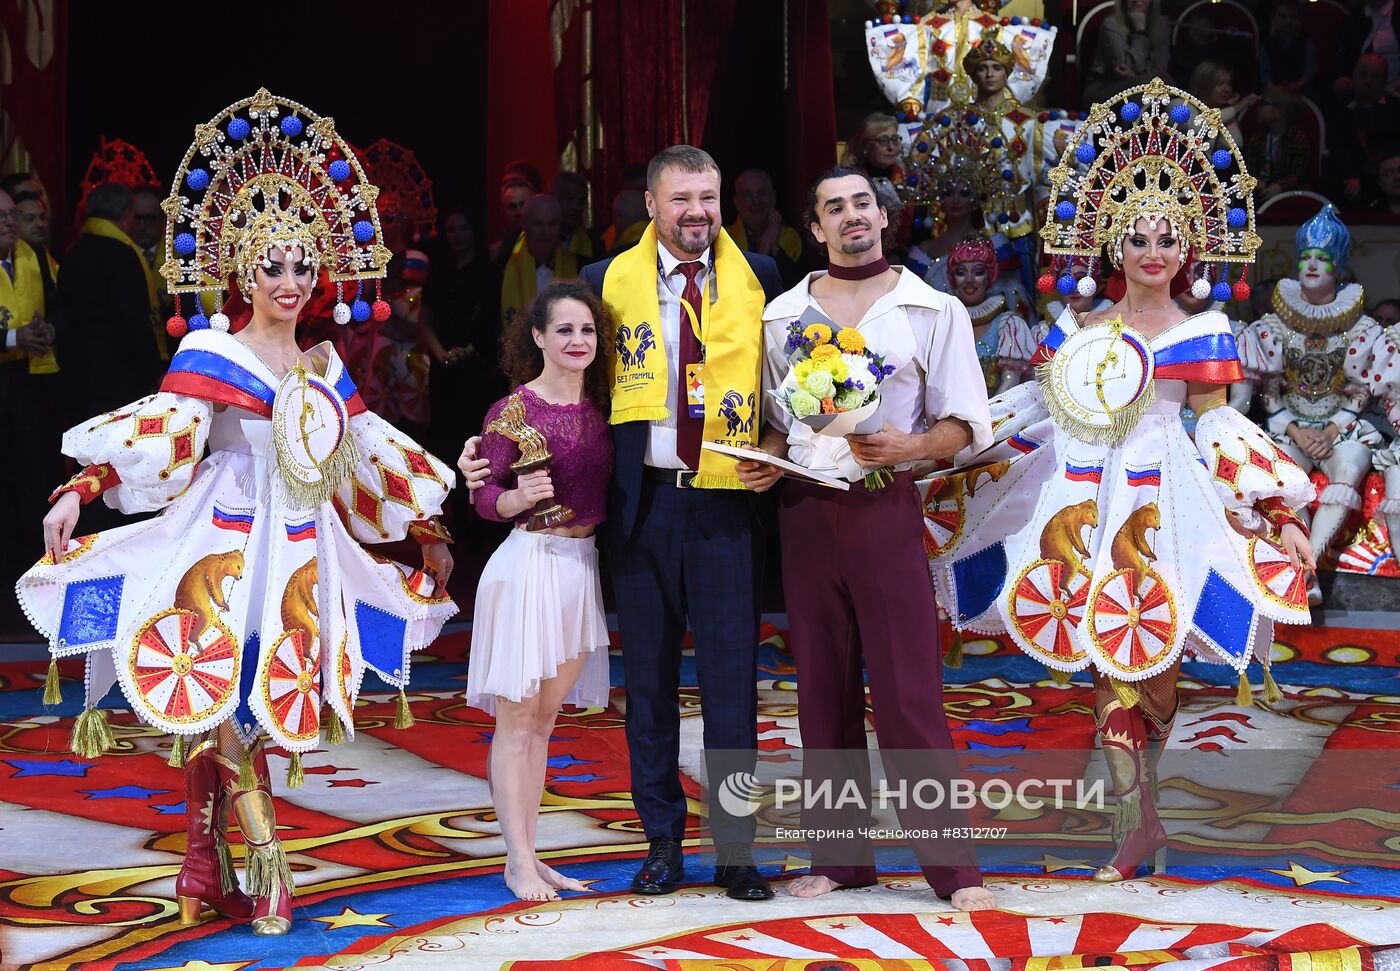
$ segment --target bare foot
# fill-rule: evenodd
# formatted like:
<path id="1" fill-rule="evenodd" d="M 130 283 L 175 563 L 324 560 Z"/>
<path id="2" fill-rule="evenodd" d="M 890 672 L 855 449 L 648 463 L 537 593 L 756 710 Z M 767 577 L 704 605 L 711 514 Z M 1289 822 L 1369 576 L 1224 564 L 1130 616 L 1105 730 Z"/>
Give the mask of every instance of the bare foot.
<path id="1" fill-rule="evenodd" d="M 539 876 L 547 883 L 555 889 L 582 892 L 587 892 L 589 887 L 575 879 L 565 876 L 547 865 L 541 861 L 536 860 L 536 869 Z"/>
<path id="2" fill-rule="evenodd" d="M 837 890 L 840 886 L 829 878 L 822 876 L 803 876 L 793 881 L 789 886 L 787 891 L 790 896 L 805 898 L 816 897 Z"/>
<path id="3" fill-rule="evenodd" d="M 559 899 L 557 892 L 541 876 L 532 865 L 528 864 L 522 866 L 514 864 L 508 860 L 504 874 L 504 879 L 507 886 L 519 900 L 541 902 Z"/>
<path id="4" fill-rule="evenodd" d="M 981 886 L 973 886 L 960 889 L 954 892 L 951 897 L 951 902 L 955 909 L 965 912 L 996 909 L 997 905 L 995 898 L 992 893 Z"/>

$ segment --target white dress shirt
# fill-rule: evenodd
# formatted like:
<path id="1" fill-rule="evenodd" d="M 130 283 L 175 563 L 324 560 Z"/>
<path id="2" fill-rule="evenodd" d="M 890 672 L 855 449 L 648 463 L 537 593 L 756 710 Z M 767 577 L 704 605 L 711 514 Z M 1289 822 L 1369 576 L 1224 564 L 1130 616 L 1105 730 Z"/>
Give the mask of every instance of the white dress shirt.
<path id="1" fill-rule="evenodd" d="M 679 346 L 682 315 L 681 297 L 686 285 L 685 275 L 676 269 L 681 262 L 700 261 L 704 267 L 695 277 L 696 284 L 704 294 L 710 274 L 711 249 L 691 260 L 683 260 L 675 256 L 663 245 L 658 245 L 661 267 L 658 274 L 658 292 L 663 343 L 667 375 L 667 418 L 650 422 L 643 464 L 659 468 L 680 470 L 687 468 L 677 455 L 677 418 L 674 411 L 676 390 L 679 380 Z M 717 284 L 711 280 L 708 298 L 712 304 L 717 298 Z"/>
<path id="2" fill-rule="evenodd" d="M 896 368 L 881 384 L 879 416 L 896 430 L 914 434 L 925 432 L 936 422 L 952 417 L 967 421 L 973 434 L 972 449 L 979 452 L 993 443 L 985 381 L 976 352 L 971 321 L 961 301 L 931 288 L 912 272 L 902 270 L 895 288 L 878 299 L 855 326 L 866 339 L 868 350 Z M 822 435 L 790 417 L 767 391 L 778 387 L 789 370 L 785 346 L 789 325 L 811 305 L 821 310 L 820 302 L 810 294 L 810 283 L 826 274 L 819 270 L 772 302 L 765 311 L 764 409 L 768 422 L 786 432 L 791 462 L 857 483 L 867 472 L 855 460 L 845 438 Z M 898 472 L 912 467 L 912 462 L 895 466 Z"/>
<path id="3" fill-rule="evenodd" d="M 554 278 L 554 271 L 552 267 L 548 265 L 542 264 L 537 266 L 535 273 L 535 278 L 536 294 L 542 292 Z"/>

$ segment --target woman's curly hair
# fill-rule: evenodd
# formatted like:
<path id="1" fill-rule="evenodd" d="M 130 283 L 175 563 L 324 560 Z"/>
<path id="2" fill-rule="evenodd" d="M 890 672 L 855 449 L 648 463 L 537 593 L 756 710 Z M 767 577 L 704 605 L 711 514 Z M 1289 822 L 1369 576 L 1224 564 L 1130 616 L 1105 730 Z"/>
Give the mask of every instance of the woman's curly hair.
<path id="1" fill-rule="evenodd" d="M 590 310 L 595 326 L 597 350 L 584 375 L 584 394 L 606 416 L 610 411 L 611 383 L 611 359 L 615 329 L 612 313 L 607 306 L 587 285 L 576 279 L 550 282 L 530 304 L 519 311 L 506 326 L 501 352 L 501 369 L 509 380 L 512 389 L 533 380 L 542 373 L 544 362 L 542 349 L 534 342 L 533 333 L 546 333 L 554 305 L 562 300 L 569 299 L 582 303 Z"/>

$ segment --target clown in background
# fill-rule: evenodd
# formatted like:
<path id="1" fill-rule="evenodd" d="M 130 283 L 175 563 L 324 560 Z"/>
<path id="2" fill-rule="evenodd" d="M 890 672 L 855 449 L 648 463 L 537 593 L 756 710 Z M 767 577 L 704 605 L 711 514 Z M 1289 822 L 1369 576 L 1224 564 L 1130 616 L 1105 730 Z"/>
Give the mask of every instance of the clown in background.
<path id="1" fill-rule="evenodd" d="M 1339 540 L 1342 526 L 1352 511 L 1362 509 L 1359 487 L 1372 466 L 1374 449 L 1381 449 L 1378 462 L 1385 465 L 1390 455 L 1379 432 L 1361 416 L 1369 400 L 1368 365 L 1382 328 L 1365 313 L 1365 292 L 1359 283 L 1339 285 L 1339 276 L 1346 266 L 1351 244 L 1350 234 L 1330 203 L 1297 230 L 1298 278 L 1280 280 L 1273 294 L 1273 311 L 1242 330 L 1238 337 L 1239 351 L 1247 382 L 1262 395 L 1268 434 L 1290 458 L 1307 471 L 1320 470 L 1328 477 L 1311 522 L 1311 536 L 1320 557 Z M 1308 595 L 1314 605 L 1321 602 L 1321 592 L 1314 579 Z M 1247 405 L 1248 395 L 1238 394 L 1234 403 Z"/>
<path id="2" fill-rule="evenodd" d="M 999 275 L 996 253 L 990 241 L 980 236 L 972 236 L 955 245 L 947 261 L 954 295 L 964 304 L 971 319 L 978 357 L 989 394 L 998 394 L 1020 383 L 1030 374 L 1030 360 L 1035 352 L 1037 342 L 1026 319 L 1009 307 L 1005 294 L 991 290 Z"/>

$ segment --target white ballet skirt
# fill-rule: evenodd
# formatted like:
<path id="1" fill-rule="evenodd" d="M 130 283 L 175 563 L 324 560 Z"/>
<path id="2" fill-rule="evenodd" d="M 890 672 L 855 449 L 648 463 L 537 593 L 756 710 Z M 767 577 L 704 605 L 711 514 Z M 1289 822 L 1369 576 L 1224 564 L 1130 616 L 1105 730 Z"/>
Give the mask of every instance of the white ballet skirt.
<path id="1" fill-rule="evenodd" d="M 466 695 L 467 703 L 494 715 L 497 697 L 516 703 L 537 694 L 543 681 L 556 677 L 561 665 L 582 655 L 584 659 L 580 675 L 564 703 L 586 708 L 606 707 L 610 688 L 608 652 L 609 636 L 604 613 L 595 537 L 568 537 L 516 528 L 489 559 L 477 588 Z"/>
<path id="2" fill-rule="evenodd" d="M 1264 538 L 1247 538 L 1230 527 L 1227 510 L 1254 528 L 1264 523 L 1253 507 L 1260 500 L 1278 496 L 1291 509 L 1301 508 L 1315 496 L 1308 477 L 1259 429 L 1230 407 L 1214 407 L 1199 419 L 1194 444 L 1181 424 L 1188 380 L 1225 384 L 1239 367 L 1225 315 L 1209 312 L 1190 317 L 1147 343 L 1156 365 L 1155 399 L 1119 446 L 1089 444 L 1068 434 L 1051 419 L 1038 381 L 1021 384 L 990 402 L 996 445 L 976 456 L 960 456 L 960 472 L 921 480 L 931 569 L 940 600 L 960 630 L 1007 635 L 1018 647 L 1057 671 L 1072 672 L 1091 667 L 1122 681 L 1139 681 L 1170 667 L 1183 651 L 1243 671 L 1254 657 L 1267 661 L 1275 622 L 1309 624 L 1305 577 L 1292 568 L 1284 551 Z M 1042 346 L 1042 360 L 1080 327 L 1072 313 L 1064 313 Z"/>
<path id="3" fill-rule="evenodd" d="M 86 466 L 109 466 L 121 481 L 102 495 L 109 506 L 127 514 L 164 509 L 160 516 L 74 540 L 58 565 L 47 555 L 18 581 L 17 594 L 30 621 L 48 639 L 53 657 L 87 654 L 86 703 L 94 707 L 116 682 L 140 719 L 164 731 L 188 736 L 231 721 L 246 745 L 262 731 L 289 752 L 304 752 L 319 744 L 325 704 L 352 734 L 354 704 L 367 666 L 395 688 L 409 683 L 411 653 L 430 643 L 458 608 L 447 596 L 433 594 L 421 573 L 368 552 L 361 544 L 404 539 L 411 523 L 437 515 L 455 477 L 448 467 L 371 412 L 366 412 L 342 363 L 326 343 L 324 379 L 334 387 L 360 459 L 332 500 L 307 510 L 287 500 L 272 441 L 270 409 L 279 380 L 262 361 L 229 334 L 205 329 L 185 337 L 162 387 L 168 389 L 74 427 L 63 438 L 63 452 Z"/>

